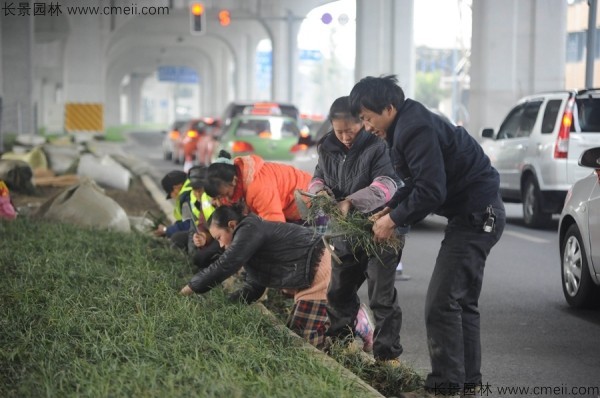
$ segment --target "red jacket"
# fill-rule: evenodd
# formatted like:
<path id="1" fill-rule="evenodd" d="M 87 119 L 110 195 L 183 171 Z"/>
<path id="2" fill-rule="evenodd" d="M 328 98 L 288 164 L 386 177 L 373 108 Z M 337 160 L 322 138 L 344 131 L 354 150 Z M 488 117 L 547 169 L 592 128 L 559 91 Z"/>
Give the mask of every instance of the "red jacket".
<path id="1" fill-rule="evenodd" d="M 243 196 L 250 211 L 269 221 L 296 221 L 301 219 L 295 200 L 294 193 L 297 189 L 306 191 L 312 178 L 310 174 L 289 165 L 271 162 L 266 162 L 256 154 L 234 158 L 234 164 L 238 170 L 238 184 L 242 184 Z"/>

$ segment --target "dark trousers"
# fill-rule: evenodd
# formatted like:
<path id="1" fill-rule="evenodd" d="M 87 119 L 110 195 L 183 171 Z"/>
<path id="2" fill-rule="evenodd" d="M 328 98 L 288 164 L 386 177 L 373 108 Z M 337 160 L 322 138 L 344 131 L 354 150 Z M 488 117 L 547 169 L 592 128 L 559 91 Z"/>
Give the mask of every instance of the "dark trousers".
<path id="1" fill-rule="evenodd" d="M 377 257 L 368 257 L 361 248 L 352 253 L 352 245 L 340 238 L 334 241 L 335 252 L 342 261 L 341 265 L 332 260 L 332 267 L 331 278 L 327 294 L 328 304 L 327 309 L 330 322 L 330 327 L 327 334 L 334 337 L 343 338 L 353 333 L 353 327 L 360 304 L 357 292 L 363 282 L 367 279 L 368 289 L 369 305 L 375 317 L 375 324 L 373 354 L 375 358 L 383 360 L 397 358 L 402 352 L 402 347 L 400 343 L 400 332 L 402 321 L 402 312 L 398 302 L 397 292 L 395 288 L 395 270 L 402 254 L 391 250 L 382 250 Z"/>
<path id="2" fill-rule="evenodd" d="M 215 260 L 217 256 L 221 251 L 219 243 L 217 240 L 213 240 L 208 244 L 200 248 L 194 247 L 191 251 L 190 250 L 193 264 L 199 268 L 205 268 L 209 266 Z"/>
<path id="3" fill-rule="evenodd" d="M 493 205 L 496 218 L 495 230 L 491 233 L 483 232 L 483 221 L 485 217 L 485 211 L 466 215 L 456 216 L 449 219 L 427 292 L 425 312 L 428 345 L 432 369 L 425 381 L 426 388 L 442 393 L 462 390 L 463 386 L 473 386 L 482 383 L 481 366 L 480 318 L 478 303 L 481 290 L 486 259 L 491 249 L 501 237 L 505 224 L 505 213 L 503 204 L 500 200 Z"/>
<path id="4" fill-rule="evenodd" d="M 188 232 L 186 231 L 178 231 L 174 233 L 173 233 L 170 238 L 171 243 L 171 247 L 187 250 L 188 240 Z"/>

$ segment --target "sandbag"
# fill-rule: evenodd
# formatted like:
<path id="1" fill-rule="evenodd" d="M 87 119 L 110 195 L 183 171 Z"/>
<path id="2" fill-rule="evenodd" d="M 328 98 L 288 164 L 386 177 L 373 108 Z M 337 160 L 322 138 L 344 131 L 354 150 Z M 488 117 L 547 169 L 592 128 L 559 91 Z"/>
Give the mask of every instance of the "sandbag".
<path id="1" fill-rule="evenodd" d="M 7 152 L 2 155 L 2 159 L 9 160 L 21 160 L 26 162 L 30 165 L 32 169 L 41 168 L 45 169 L 48 168 L 48 164 L 46 156 L 41 146 L 39 146 L 34 148 L 27 152 L 19 153 L 21 152 Z"/>
<path id="2" fill-rule="evenodd" d="M 31 195 L 35 193 L 35 188 L 32 182 L 33 171 L 31 167 L 27 162 L 20 160 L 6 159 L 2 158 L 0 161 L 0 179 L 4 181 L 9 188 L 14 191 L 24 193 Z"/>
<path id="3" fill-rule="evenodd" d="M 124 191 L 128 191 L 131 178 L 131 173 L 124 167 L 107 155 L 99 158 L 92 154 L 85 154 L 80 157 L 77 173 L 80 176 L 89 177 L 101 186 L 119 189 Z"/>
<path id="4" fill-rule="evenodd" d="M 67 171 L 76 169 L 74 166 L 79 159 L 81 151 L 81 147 L 73 144 L 61 145 L 47 144 L 42 147 L 47 157 L 48 162 L 48 166 L 54 173 L 58 175 L 67 173 Z"/>
<path id="5" fill-rule="evenodd" d="M 111 154 L 112 158 L 127 169 L 136 176 L 140 176 L 151 172 L 151 166 L 147 163 L 132 156 L 129 156 L 117 154 Z"/>
<path id="6" fill-rule="evenodd" d="M 128 216 L 121 206 L 111 198 L 105 195 L 103 190 L 90 178 L 82 178 L 80 183 L 70 187 L 61 193 L 42 204 L 36 214 L 36 217 L 87 227 L 91 227 L 126 232 L 131 230 Z"/>
<path id="7" fill-rule="evenodd" d="M 36 146 L 40 146 L 46 142 L 46 138 L 42 136 L 35 135 L 29 134 L 21 134 L 16 136 L 15 143 L 30 147 Z"/>

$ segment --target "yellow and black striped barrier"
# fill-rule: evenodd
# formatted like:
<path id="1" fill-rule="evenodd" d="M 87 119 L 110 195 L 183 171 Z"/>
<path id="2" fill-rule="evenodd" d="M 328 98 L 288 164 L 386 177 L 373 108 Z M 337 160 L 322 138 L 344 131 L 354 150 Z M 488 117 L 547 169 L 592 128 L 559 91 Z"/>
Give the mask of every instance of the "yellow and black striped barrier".
<path id="1" fill-rule="evenodd" d="M 67 103 L 65 106 L 64 126 L 67 133 L 85 132 L 92 132 L 99 133 L 103 132 L 104 128 L 103 104 L 95 103 Z"/>

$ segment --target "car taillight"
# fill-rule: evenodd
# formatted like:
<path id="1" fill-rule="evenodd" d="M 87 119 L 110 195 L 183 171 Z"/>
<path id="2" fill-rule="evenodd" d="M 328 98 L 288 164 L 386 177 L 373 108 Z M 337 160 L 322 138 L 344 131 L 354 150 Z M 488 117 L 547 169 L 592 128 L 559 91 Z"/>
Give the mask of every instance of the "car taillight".
<path id="1" fill-rule="evenodd" d="M 254 152 L 254 148 L 253 147 L 250 143 L 243 141 L 233 141 L 232 144 L 231 149 L 233 153 L 250 152 Z"/>
<path id="2" fill-rule="evenodd" d="M 308 127 L 305 126 L 300 129 L 300 137 L 305 138 L 309 137 L 310 133 L 310 131 Z"/>
<path id="3" fill-rule="evenodd" d="M 172 130 L 169 135 L 170 139 L 173 140 L 178 140 L 180 135 L 179 131 L 175 130 Z"/>
<path id="4" fill-rule="evenodd" d="M 568 102 L 561 120 L 561 124 L 555 144 L 554 151 L 554 159 L 566 159 L 568 155 L 569 138 L 571 126 L 573 121 L 573 109 L 574 99 L 570 99 Z"/>
<path id="5" fill-rule="evenodd" d="M 187 137 L 192 138 L 197 138 L 199 135 L 197 131 L 193 130 L 188 130 L 187 135 Z"/>
<path id="6" fill-rule="evenodd" d="M 291 153 L 294 153 L 305 150 L 308 148 L 308 145 L 304 144 L 296 144 L 292 146 L 290 150 Z"/>

